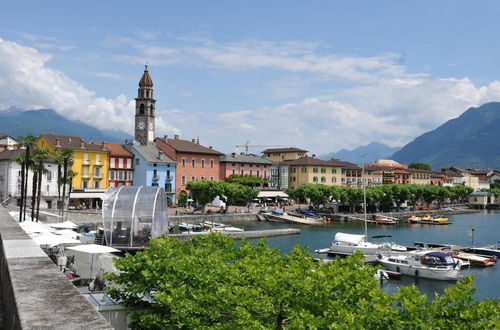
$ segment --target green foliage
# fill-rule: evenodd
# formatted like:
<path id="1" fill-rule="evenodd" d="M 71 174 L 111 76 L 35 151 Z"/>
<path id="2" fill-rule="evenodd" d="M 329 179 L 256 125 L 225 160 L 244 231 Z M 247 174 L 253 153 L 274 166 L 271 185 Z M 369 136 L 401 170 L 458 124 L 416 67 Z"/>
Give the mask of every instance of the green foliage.
<path id="1" fill-rule="evenodd" d="M 225 181 L 229 183 L 236 183 L 247 186 L 253 187 L 262 185 L 266 183 L 267 183 L 266 180 L 256 176 L 231 174 L 233 175 L 231 175 L 225 178 Z"/>
<path id="2" fill-rule="evenodd" d="M 188 196 L 185 192 L 180 192 L 178 196 L 178 204 L 181 206 L 185 206 L 187 204 Z"/>
<path id="3" fill-rule="evenodd" d="M 219 196 L 220 197 L 225 196 L 227 199 L 227 205 L 246 205 L 258 196 L 260 190 L 236 183 L 230 183 L 218 181 L 209 181 L 203 180 L 201 181 L 192 181 L 187 183 L 186 188 L 191 192 L 193 199 L 203 206 L 202 212 L 204 212 L 204 206 L 208 203 L 213 201 L 215 197 Z"/>
<path id="4" fill-rule="evenodd" d="M 325 329 L 329 328 L 358 329 L 422 328 L 427 329 L 475 329 L 494 328 L 499 322 L 500 301 L 496 300 L 476 301 L 473 297 L 474 292 L 472 276 L 468 277 L 430 302 L 413 287 L 402 288 L 393 296 L 385 293 L 378 288 L 378 282 L 373 278 L 376 268 L 362 263 L 362 253 L 327 263 L 317 262 L 306 249 L 296 246 L 287 254 L 281 257 L 278 250 L 268 247 L 264 240 L 253 245 L 246 240 L 237 245 L 234 240 L 218 233 L 207 235 L 198 235 L 185 243 L 166 236 L 150 241 L 150 249 L 114 261 L 120 272 L 115 274 L 106 274 L 106 278 L 116 284 L 107 288 L 113 298 L 122 300 L 132 313 L 131 326 L 143 329 L 162 329 L 171 328 L 192 329 L 196 328 L 219 329 L 284 329 Z"/>
<path id="5" fill-rule="evenodd" d="M 423 163 L 413 162 L 408 165 L 408 168 L 413 169 L 418 169 L 432 171 L 431 166 L 425 163 Z"/>

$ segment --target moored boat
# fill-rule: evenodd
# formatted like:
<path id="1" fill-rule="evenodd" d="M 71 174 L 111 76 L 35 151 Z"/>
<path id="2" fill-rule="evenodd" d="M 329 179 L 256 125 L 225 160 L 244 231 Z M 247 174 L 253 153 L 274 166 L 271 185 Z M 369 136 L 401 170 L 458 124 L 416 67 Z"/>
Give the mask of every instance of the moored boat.
<path id="1" fill-rule="evenodd" d="M 378 255 L 378 260 L 384 269 L 401 273 L 405 275 L 430 279 L 439 280 L 457 280 L 460 278 L 461 264 L 461 260 L 455 259 L 453 257 L 450 253 L 434 251 L 413 251 L 404 254 L 392 255 L 384 255 L 380 253 Z"/>
<path id="2" fill-rule="evenodd" d="M 408 222 L 413 223 L 418 223 L 422 221 L 422 218 L 415 215 L 410 216 L 407 220 Z"/>
<path id="3" fill-rule="evenodd" d="M 375 219 L 375 223 L 378 224 L 389 225 L 393 225 L 397 224 L 397 221 L 392 218 L 387 217 L 383 216 L 376 216 Z"/>
<path id="4" fill-rule="evenodd" d="M 452 255 L 454 256 L 452 257 L 459 259 L 469 261 L 471 265 L 475 265 L 485 267 L 493 266 L 496 262 L 496 257 L 490 257 L 482 256 L 475 254 L 458 251 L 453 251 Z"/>

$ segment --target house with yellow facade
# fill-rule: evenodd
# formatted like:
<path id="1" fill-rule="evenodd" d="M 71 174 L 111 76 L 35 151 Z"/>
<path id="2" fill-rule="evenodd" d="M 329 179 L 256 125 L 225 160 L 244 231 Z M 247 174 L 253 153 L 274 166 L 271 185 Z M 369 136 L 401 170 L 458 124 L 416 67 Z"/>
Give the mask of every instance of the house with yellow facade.
<path id="1" fill-rule="evenodd" d="M 56 154 L 65 148 L 72 149 L 73 153 L 71 165 L 70 169 L 77 174 L 72 179 L 72 187 L 76 190 L 87 190 L 92 189 L 102 190 L 108 187 L 108 177 L 109 164 L 108 157 L 109 151 L 105 148 L 104 143 L 97 144 L 95 143 L 88 143 L 79 137 L 75 136 L 70 136 L 58 135 L 51 133 L 40 135 L 37 142 L 37 146 L 45 148 Z"/>
<path id="2" fill-rule="evenodd" d="M 289 178 L 288 183 L 290 188 L 294 188 L 302 184 L 310 183 L 317 184 L 322 184 L 330 186 L 351 186 L 361 184 L 361 175 L 362 169 L 358 166 L 352 163 L 334 160 L 327 161 L 307 156 L 305 156 L 286 162 L 289 168 Z"/>
<path id="3" fill-rule="evenodd" d="M 305 150 L 293 147 L 289 147 L 287 148 L 277 148 L 267 149 L 262 151 L 263 157 L 273 163 L 270 168 L 270 177 L 268 181 L 269 187 L 273 189 L 284 190 L 288 189 L 288 183 L 289 173 L 288 162 L 304 156 L 307 154 L 307 150 Z"/>

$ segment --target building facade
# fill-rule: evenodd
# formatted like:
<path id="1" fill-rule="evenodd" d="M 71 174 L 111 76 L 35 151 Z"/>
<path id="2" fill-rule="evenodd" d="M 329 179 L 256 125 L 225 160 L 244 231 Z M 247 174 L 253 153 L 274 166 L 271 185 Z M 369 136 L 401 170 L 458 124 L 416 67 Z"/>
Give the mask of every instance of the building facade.
<path id="1" fill-rule="evenodd" d="M 173 139 L 167 137 L 155 139 L 157 148 L 174 160 L 176 165 L 175 178 L 176 183 L 175 190 L 176 197 L 179 193 L 183 192 L 189 195 L 186 184 L 191 181 L 209 180 L 214 181 L 218 181 L 220 177 L 220 165 L 219 158 L 225 154 L 208 147 L 202 146 L 199 142 L 199 140 L 193 139 L 191 141 L 179 139 L 179 135 L 175 135 Z"/>
<path id="2" fill-rule="evenodd" d="M 288 163 L 301 157 L 306 156 L 308 150 L 305 150 L 293 147 L 287 148 L 273 148 L 262 151 L 264 158 L 274 163 L 271 167 L 271 172 L 269 182 L 269 188 L 274 189 L 281 190 L 285 190 L 289 188 L 289 175 L 290 177 L 289 167 Z"/>
<path id="3" fill-rule="evenodd" d="M 133 167 L 134 155 L 122 146 L 122 145 L 114 143 L 106 143 L 105 141 L 104 145 L 107 150 L 109 150 L 109 162 L 108 185 L 110 187 L 118 187 L 132 185 L 133 183 Z"/>
<path id="4" fill-rule="evenodd" d="M 265 180 L 269 180 L 271 175 L 271 167 L 273 163 L 266 159 L 250 154 L 239 154 L 233 153 L 229 155 L 224 155 L 220 157 L 220 171 L 219 178 L 222 180 L 231 175 L 244 175 L 258 177 Z"/>
<path id="5" fill-rule="evenodd" d="M 20 142 L 8 135 L 2 134 L 0 134 L 0 152 L 4 150 L 11 150 L 19 148 Z"/>
<path id="6" fill-rule="evenodd" d="M 86 142 L 78 136 L 72 136 L 56 135 L 52 133 L 40 135 L 37 144 L 40 147 L 45 148 L 55 154 L 60 153 L 62 149 L 66 148 L 74 150 L 70 169 L 77 174 L 73 177 L 72 184 L 73 189 L 86 190 L 86 189 L 101 190 L 108 188 L 108 176 L 109 168 L 108 157 L 109 151 L 105 148 L 104 143 L 95 144 Z"/>

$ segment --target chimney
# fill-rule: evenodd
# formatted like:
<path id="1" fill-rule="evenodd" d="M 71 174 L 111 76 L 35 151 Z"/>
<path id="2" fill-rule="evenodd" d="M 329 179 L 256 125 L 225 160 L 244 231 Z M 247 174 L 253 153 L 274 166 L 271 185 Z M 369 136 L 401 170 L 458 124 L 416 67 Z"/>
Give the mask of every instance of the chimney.
<path id="1" fill-rule="evenodd" d="M 196 141 L 197 140 L 193 138 L 192 141 L 192 143 L 195 143 Z"/>
<path id="2" fill-rule="evenodd" d="M 211 149 L 214 147 L 210 146 L 208 147 Z"/>
<path id="3" fill-rule="evenodd" d="M 165 142 L 167 142 L 168 138 L 168 135 L 164 135 L 163 140 Z"/>
<path id="4" fill-rule="evenodd" d="M 230 154 L 233 156 L 231 157 L 235 157 L 236 155 L 236 153 L 234 152 Z"/>
<path id="5" fill-rule="evenodd" d="M 161 161 L 163 154 L 161 150 L 160 149 L 158 152 L 158 159 L 160 159 Z"/>
<path id="6" fill-rule="evenodd" d="M 85 144 L 84 140 L 81 140 L 81 148 L 84 149 L 85 148 Z"/>
<path id="7" fill-rule="evenodd" d="M 174 139 L 179 139 L 179 135 L 174 135 Z"/>
<path id="8" fill-rule="evenodd" d="M 105 150 L 105 142 L 102 142 L 102 149 Z"/>
<path id="9" fill-rule="evenodd" d="M 195 142 L 199 145 L 200 144 L 199 140 L 199 136 L 197 136 L 197 142 Z"/>
<path id="10" fill-rule="evenodd" d="M 60 138 L 56 138 L 55 146 L 57 147 L 61 147 L 60 142 Z"/>
<path id="11" fill-rule="evenodd" d="M 315 158 L 317 156 L 314 154 L 312 154 L 312 158 Z"/>

